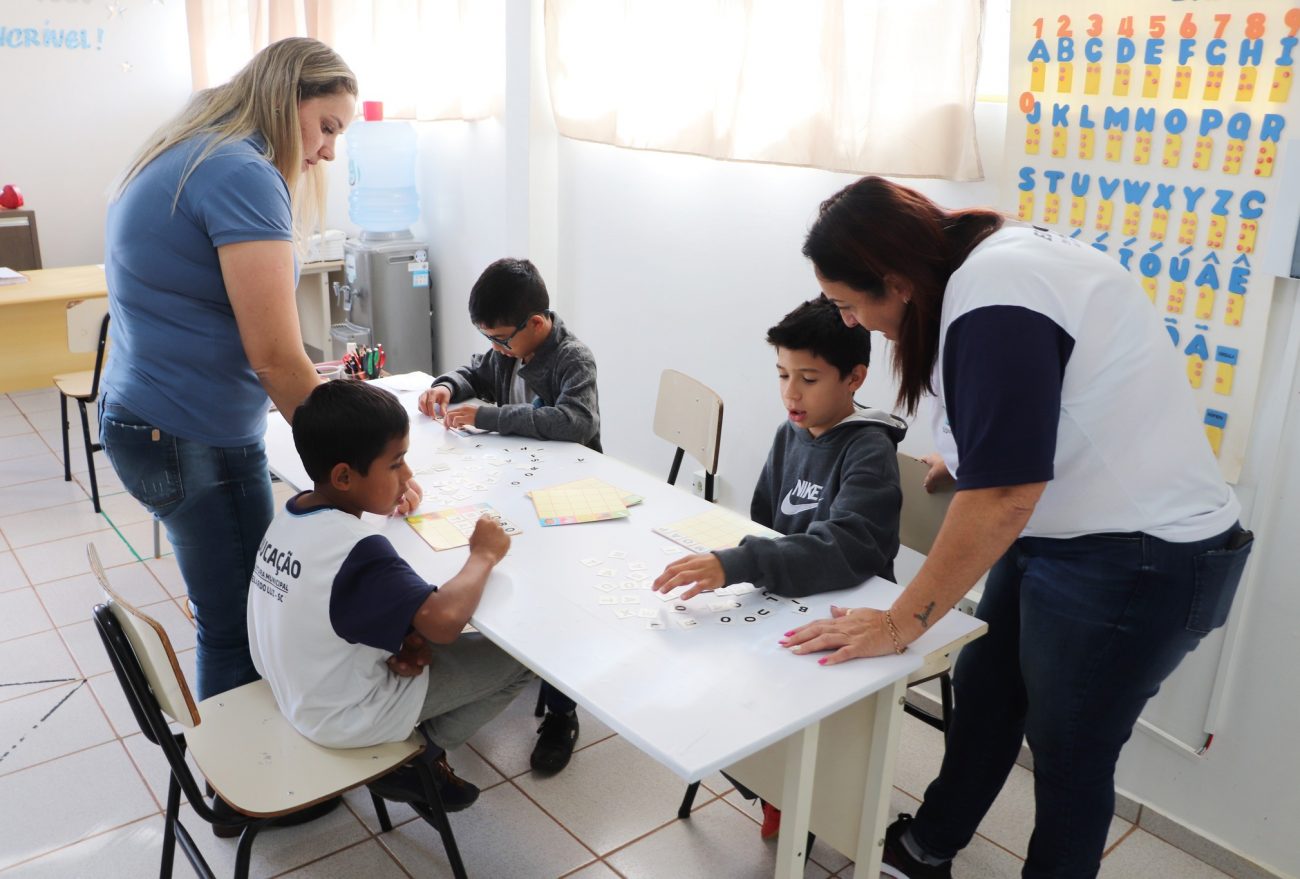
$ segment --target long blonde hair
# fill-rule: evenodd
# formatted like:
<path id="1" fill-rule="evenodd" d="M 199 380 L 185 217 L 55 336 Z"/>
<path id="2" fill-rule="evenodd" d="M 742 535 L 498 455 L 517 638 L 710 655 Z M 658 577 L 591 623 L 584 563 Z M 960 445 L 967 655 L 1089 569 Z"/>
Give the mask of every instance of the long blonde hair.
<path id="1" fill-rule="evenodd" d="M 114 198 L 120 196 L 136 176 L 165 150 L 194 137 L 210 136 L 202 149 L 188 161 L 173 200 L 174 211 L 184 185 L 197 166 L 222 144 L 240 140 L 257 133 L 264 139 L 266 157 L 283 175 L 292 198 L 296 238 L 301 246 L 306 233 L 320 224 L 325 208 L 324 170 L 316 165 L 304 174 L 298 106 L 300 101 L 345 92 L 355 97 L 359 91 L 354 73 L 334 50 L 314 39 L 289 38 L 271 44 L 257 54 L 229 83 L 196 92 L 181 112 L 152 135 L 128 167 L 116 189 Z"/>

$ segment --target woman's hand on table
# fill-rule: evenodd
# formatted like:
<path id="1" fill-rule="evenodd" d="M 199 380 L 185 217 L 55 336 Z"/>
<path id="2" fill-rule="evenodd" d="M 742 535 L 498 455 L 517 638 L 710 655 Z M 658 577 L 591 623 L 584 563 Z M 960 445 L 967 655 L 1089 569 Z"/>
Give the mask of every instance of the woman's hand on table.
<path id="1" fill-rule="evenodd" d="M 788 632 L 780 643 L 795 653 L 802 654 L 829 651 L 835 651 L 817 662 L 823 665 L 833 665 L 852 659 L 887 655 L 896 652 L 883 611 L 867 608 L 849 609 L 831 606 L 831 618 L 814 621 Z"/>
<path id="2" fill-rule="evenodd" d="M 716 556 L 711 553 L 701 553 L 687 556 L 670 563 L 654 582 L 652 588 L 654 592 L 666 593 L 677 587 L 689 584 L 694 584 L 676 598 L 683 600 L 690 599 L 701 592 L 717 589 L 726 585 L 724 569 Z"/>
<path id="3" fill-rule="evenodd" d="M 421 504 L 423 496 L 422 487 L 412 478 L 407 484 L 402 500 L 393 512 L 393 516 L 404 516 L 412 514 Z"/>

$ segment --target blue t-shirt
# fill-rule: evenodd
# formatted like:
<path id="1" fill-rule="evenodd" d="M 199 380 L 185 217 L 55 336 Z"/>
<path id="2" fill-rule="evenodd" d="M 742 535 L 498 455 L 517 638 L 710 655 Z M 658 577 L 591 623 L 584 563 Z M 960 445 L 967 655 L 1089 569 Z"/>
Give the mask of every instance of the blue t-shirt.
<path id="1" fill-rule="evenodd" d="M 192 170 L 172 211 L 178 184 L 188 164 L 209 140 L 199 137 L 170 148 L 147 165 L 108 210 L 105 265 L 110 304 L 112 348 L 104 376 L 105 397 L 176 436 L 218 447 L 246 446 L 262 439 L 269 399 L 247 360 L 221 272 L 216 248 L 231 243 L 265 240 L 292 241 L 291 198 L 284 178 L 266 158 L 259 137 L 221 145 Z"/>

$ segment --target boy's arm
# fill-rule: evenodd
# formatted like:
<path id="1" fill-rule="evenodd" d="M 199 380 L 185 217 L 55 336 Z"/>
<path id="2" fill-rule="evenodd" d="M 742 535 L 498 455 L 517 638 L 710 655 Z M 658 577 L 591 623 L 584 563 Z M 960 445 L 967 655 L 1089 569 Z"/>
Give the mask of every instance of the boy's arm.
<path id="1" fill-rule="evenodd" d="M 478 407 L 474 424 L 479 428 L 505 434 L 586 444 L 599 432 L 599 415 L 595 363 L 590 353 L 567 360 L 558 370 L 560 389 L 554 405 L 535 407 L 529 404 Z"/>
<path id="2" fill-rule="evenodd" d="M 470 365 L 462 366 L 451 372 L 439 376 L 434 380 L 433 385 L 446 385 L 451 391 L 451 402 L 455 403 L 469 399 L 478 398 L 491 401 L 495 399 L 493 384 L 492 359 L 489 354 L 476 354 L 472 356 Z"/>
<path id="3" fill-rule="evenodd" d="M 773 539 L 749 537 L 738 547 L 714 552 L 724 568 L 726 583 L 748 582 L 786 596 L 799 597 L 852 587 L 877 574 L 888 571 L 899 546 L 898 534 L 901 499 L 896 454 L 888 441 L 873 443 L 847 465 L 827 518 L 813 522 L 806 532 Z"/>
<path id="4" fill-rule="evenodd" d="M 480 518 L 470 539 L 469 557 L 459 572 L 426 598 L 414 615 L 411 624 L 415 631 L 434 643 L 445 644 L 455 641 L 479 604 L 490 572 L 506 553 L 510 540 L 498 524 L 487 518 Z"/>

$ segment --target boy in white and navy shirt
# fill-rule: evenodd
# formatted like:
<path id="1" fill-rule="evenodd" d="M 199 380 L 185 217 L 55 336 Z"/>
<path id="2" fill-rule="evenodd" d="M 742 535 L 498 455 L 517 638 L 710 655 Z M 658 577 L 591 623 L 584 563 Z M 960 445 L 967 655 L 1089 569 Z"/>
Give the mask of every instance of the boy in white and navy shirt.
<path id="1" fill-rule="evenodd" d="M 362 382 L 337 381 L 319 385 L 293 415 L 293 440 L 315 487 L 290 499 L 269 528 L 260 547 L 250 587 L 248 609 L 250 651 L 257 670 L 269 683 L 281 710 L 299 732 L 318 744 L 339 749 L 405 740 L 419 722 L 442 751 L 459 745 L 504 708 L 533 675 L 481 635 L 460 633 L 480 601 L 489 572 L 508 550 L 510 540 L 493 521 L 481 520 L 470 540 L 469 557 L 460 572 L 438 588 L 427 583 L 398 555 L 389 540 L 360 518 L 362 512 L 385 514 L 396 506 L 413 474 L 404 459 L 408 444 L 408 416 L 390 393 Z M 465 808 L 477 797 L 477 790 L 454 776 L 441 753 L 432 762 L 447 809 Z M 420 798 L 413 772 L 395 790 L 392 778 L 371 785 L 382 795 L 402 801 Z"/>

